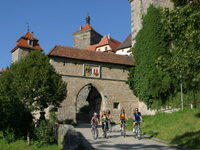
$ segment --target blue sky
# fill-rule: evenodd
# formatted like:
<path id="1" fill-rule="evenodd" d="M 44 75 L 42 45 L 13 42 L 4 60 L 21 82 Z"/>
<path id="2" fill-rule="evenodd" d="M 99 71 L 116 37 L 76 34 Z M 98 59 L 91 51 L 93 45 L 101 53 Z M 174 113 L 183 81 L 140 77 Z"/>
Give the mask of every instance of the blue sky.
<path id="1" fill-rule="evenodd" d="M 84 26 L 86 23 L 85 19 L 88 12 L 91 19 L 91 26 L 99 33 L 104 36 L 111 33 L 111 37 L 121 42 L 126 38 L 131 31 L 131 14 L 130 3 L 126 0 L 1 0 L 0 3 L 0 69 L 5 68 L 11 64 L 12 55 L 10 51 L 13 49 L 16 44 L 16 41 L 27 32 L 27 21 L 30 25 L 30 32 L 34 31 L 34 37 L 39 39 L 39 44 L 44 50 L 46 54 L 56 45 L 68 46 L 73 47 L 73 38 L 72 33 L 79 30 L 80 25 Z"/>

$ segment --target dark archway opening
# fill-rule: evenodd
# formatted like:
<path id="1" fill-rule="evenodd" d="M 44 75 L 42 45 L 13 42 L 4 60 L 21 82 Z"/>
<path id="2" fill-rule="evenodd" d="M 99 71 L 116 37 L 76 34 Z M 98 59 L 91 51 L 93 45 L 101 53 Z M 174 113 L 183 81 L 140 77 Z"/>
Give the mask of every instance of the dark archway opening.
<path id="1" fill-rule="evenodd" d="M 101 96 L 97 89 L 93 86 L 91 85 L 93 84 L 88 84 L 81 89 L 77 95 L 76 108 L 76 119 L 77 123 L 89 123 L 92 117 L 94 112 L 95 112 L 98 114 L 98 118 L 100 113 L 101 108 L 101 104 L 102 100 Z"/>

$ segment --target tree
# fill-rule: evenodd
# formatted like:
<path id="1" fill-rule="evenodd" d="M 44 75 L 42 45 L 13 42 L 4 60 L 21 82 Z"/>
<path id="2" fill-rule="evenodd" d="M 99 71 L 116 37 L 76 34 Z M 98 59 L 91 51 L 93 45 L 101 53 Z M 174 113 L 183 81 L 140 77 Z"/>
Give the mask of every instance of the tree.
<path id="1" fill-rule="evenodd" d="M 13 64 L 10 68 L 11 69 L 15 72 L 14 80 L 14 84 L 18 91 L 18 98 L 23 101 L 24 104 L 32 110 L 43 110 L 49 106 L 50 105 L 52 105 L 56 107 L 59 107 L 60 103 L 63 101 L 66 96 L 66 85 L 62 80 L 61 76 L 60 75 L 56 73 L 54 68 L 49 62 L 49 58 L 39 51 L 33 51 L 33 52 L 29 54 L 26 58 L 22 60 L 18 63 L 17 64 Z"/>
<path id="2" fill-rule="evenodd" d="M 26 117 L 31 116 L 31 112 L 37 110 L 43 111 L 46 108 L 51 105 L 55 107 L 59 107 L 61 102 L 65 99 L 66 95 L 66 83 L 63 82 L 61 76 L 56 72 L 54 68 L 49 62 L 49 58 L 43 53 L 38 50 L 33 51 L 23 59 L 19 62 L 12 64 L 0 77 L 0 101 L 2 109 L 0 111 L 2 111 L 1 116 L 3 118 L 5 118 L 1 120 L 1 130 L 5 130 L 6 127 L 11 127 L 16 131 L 20 128 L 12 124 L 12 118 L 16 117 L 15 121 L 24 127 L 23 131 L 24 130 L 29 128 L 32 121 L 32 118 L 25 120 Z M 27 125 L 23 126 L 23 124 Z"/>
<path id="3" fill-rule="evenodd" d="M 164 31 L 163 26 L 161 22 L 162 14 L 162 10 L 151 5 L 150 6 L 147 11 L 147 14 L 143 18 L 142 28 L 139 32 L 136 37 L 136 42 L 133 48 L 133 53 L 136 67 L 130 69 L 128 80 L 128 83 L 134 94 L 142 101 L 146 103 L 149 108 L 160 108 L 165 103 L 161 101 L 161 96 L 164 95 L 170 86 L 169 79 L 168 81 L 169 75 L 165 72 L 161 72 L 158 68 L 156 62 L 159 56 L 164 55 L 168 49 L 168 38 Z"/>
<path id="4" fill-rule="evenodd" d="M 159 59 L 160 67 L 163 71 L 167 71 L 170 75 L 171 79 L 173 79 L 173 84 L 175 96 L 179 97 L 180 89 L 180 73 L 182 76 L 183 83 L 184 99 L 184 103 L 188 104 L 197 100 L 197 98 L 200 94 L 199 90 L 200 88 L 200 75 L 199 71 L 200 65 L 200 24 L 199 26 L 200 18 L 199 0 L 194 0 L 194 1 L 188 2 L 181 6 L 171 11 L 165 9 L 163 20 L 162 18 L 163 25 L 164 23 L 165 30 L 170 36 L 171 41 L 171 45 L 170 52 L 166 55 L 161 56 Z"/>
<path id="5" fill-rule="evenodd" d="M 7 71 L 0 76 L 0 119 L 1 117 L 0 130 L 4 132 L 3 133 L 5 137 L 12 133 L 13 134 L 16 136 L 12 138 L 14 138 L 21 137 L 25 135 L 26 135 L 26 130 L 28 126 L 30 129 L 30 124 L 32 121 L 32 117 L 31 112 L 26 109 L 22 102 L 17 99 L 17 93 L 15 88 L 12 83 L 13 81 L 14 74 L 13 73 L 8 67 L 7 70 Z"/>
<path id="6" fill-rule="evenodd" d="M 188 4 L 194 4 L 199 5 L 200 4 L 200 0 L 170 0 L 174 3 L 175 7 L 179 7 L 184 6 Z"/>

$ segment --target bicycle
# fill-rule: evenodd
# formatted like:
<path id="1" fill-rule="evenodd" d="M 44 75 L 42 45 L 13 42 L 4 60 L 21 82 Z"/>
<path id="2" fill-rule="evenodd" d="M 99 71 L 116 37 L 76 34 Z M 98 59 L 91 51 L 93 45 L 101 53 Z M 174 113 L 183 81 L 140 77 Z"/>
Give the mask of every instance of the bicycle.
<path id="1" fill-rule="evenodd" d="M 102 123 L 104 124 L 103 134 L 104 138 L 107 138 L 107 127 L 106 129 L 107 125 L 106 127 L 107 121 L 103 121 Z"/>
<path id="2" fill-rule="evenodd" d="M 108 126 L 110 134 L 112 132 L 112 128 L 111 121 L 108 121 Z"/>
<path id="3" fill-rule="evenodd" d="M 93 138 L 95 141 L 98 137 L 99 133 L 97 127 L 97 125 L 94 125 L 93 128 L 93 134 L 92 132 L 93 136 Z"/>
<path id="4" fill-rule="evenodd" d="M 135 128 L 135 135 L 134 135 L 136 139 L 137 137 L 139 141 L 141 139 L 143 135 L 141 130 L 140 125 L 141 122 L 137 122 Z"/>
<path id="5" fill-rule="evenodd" d="M 126 137 L 125 126 L 125 120 L 122 120 L 122 126 L 121 131 L 121 135 L 125 137 L 124 138 Z"/>

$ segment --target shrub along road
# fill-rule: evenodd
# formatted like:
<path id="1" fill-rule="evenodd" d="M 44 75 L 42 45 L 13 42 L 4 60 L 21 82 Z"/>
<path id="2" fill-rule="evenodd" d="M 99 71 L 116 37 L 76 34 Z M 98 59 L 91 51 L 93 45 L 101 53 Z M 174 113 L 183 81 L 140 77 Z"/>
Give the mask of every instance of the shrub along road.
<path id="1" fill-rule="evenodd" d="M 76 127 L 76 129 L 77 131 L 82 133 L 82 134 L 89 143 L 91 143 L 92 147 L 96 150 L 108 150 L 106 149 L 113 150 L 130 150 L 135 149 L 158 150 L 177 150 L 177 148 L 174 148 L 162 143 L 146 138 L 144 138 L 140 140 L 136 139 L 133 137 L 133 133 L 131 131 L 127 131 L 127 135 L 126 138 L 122 137 L 120 134 L 119 129 L 119 125 L 117 125 L 113 127 L 113 131 L 110 135 L 110 138 L 107 139 L 103 138 L 102 134 L 101 133 L 101 126 L 98 126 L 98 128 L 100 135 L 98 139 L 96 140 L 93 139 L 91 129 L 91 125 L 89 124 L 82 124 Z M 86 148 L 87 150 L 90 148 Z"/>

